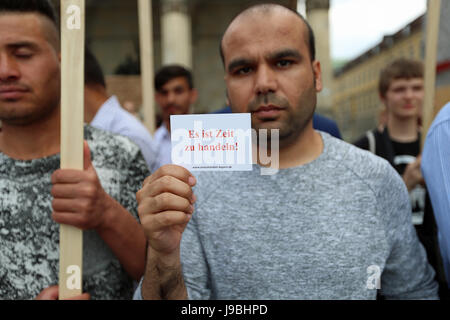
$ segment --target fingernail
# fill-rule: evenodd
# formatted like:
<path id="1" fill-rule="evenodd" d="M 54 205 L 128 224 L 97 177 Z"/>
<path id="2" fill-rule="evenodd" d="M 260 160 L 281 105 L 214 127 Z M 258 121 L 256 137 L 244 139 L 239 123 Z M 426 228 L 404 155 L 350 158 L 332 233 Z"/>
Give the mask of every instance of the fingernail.
<path id="1" fill-rule="evenodd" d="M 194 194 L 191 199 L 191 203 L 194 204 L 196 203 L 197 199 L 197 198 Z"/>
<path id="2" fill-rule="evenodd" d="M 191 176 L 188 181 L 190 186 L 194 186 L 196 184 L 196 180 L 195 178 Z"/>
<path id="3" fill-rule="evenodd" d="M 189 209 L 189 213 L 192 214 L 194 211 L 194 206 L 190 205 Z"/>

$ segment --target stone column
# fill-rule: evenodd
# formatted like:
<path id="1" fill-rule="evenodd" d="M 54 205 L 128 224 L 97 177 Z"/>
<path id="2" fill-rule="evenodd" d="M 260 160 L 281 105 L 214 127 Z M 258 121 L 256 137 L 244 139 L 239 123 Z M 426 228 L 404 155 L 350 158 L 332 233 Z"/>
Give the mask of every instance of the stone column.
<path id="1" fill-rule="evenodd" d="M 307 0 L 306 5 L 307 19 L 311 26 L 315 34 L 316 46 L 316 59 L 320 61 L 322 72 L 323 88 L 322 93 L 318 95 L 318 112 L 332 117 L 333 100 L 332 85 L 333 79 L 333 69 L 330 51 L 329 11 L 330 5 L 330 0 Z"/>
<path id="2" fill-rule="evenodd" d="M 191 19 L 189 15 L 187 1 L 185 0 L 161 0 L 161 27 L 162 49 L 162 64 L 180 64 L 188 68 L 192 69 L 192 34 Z"/>

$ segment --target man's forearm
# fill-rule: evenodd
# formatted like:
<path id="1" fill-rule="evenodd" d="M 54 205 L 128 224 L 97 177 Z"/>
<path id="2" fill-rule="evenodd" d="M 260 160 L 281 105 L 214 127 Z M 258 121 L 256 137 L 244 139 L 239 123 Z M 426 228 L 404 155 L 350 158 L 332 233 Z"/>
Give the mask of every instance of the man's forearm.
<path id="1" fill-rule="evenodd" d="M 154 253 L 152 249 L 149 246 L 147 253 L 147 261 L 144 279 L 142 285 L 142 297 L 146 300 L 187 300 L 188 298 L 187 292 L 183 278 L 179 251 L 176 252 L 168 256 L 163 257 Z"/>
<path id="2" fill-rule="evenodd" d="M 111 197 L 111 205 L 105 213 L 107 221 L 97 231 L 100 236 L 112 250 L 128 274 L 136 280 L 140 280 L 144 273 L 145 265 L 146 237 L 141 226 L 133 217 L 130 213 Z"/>

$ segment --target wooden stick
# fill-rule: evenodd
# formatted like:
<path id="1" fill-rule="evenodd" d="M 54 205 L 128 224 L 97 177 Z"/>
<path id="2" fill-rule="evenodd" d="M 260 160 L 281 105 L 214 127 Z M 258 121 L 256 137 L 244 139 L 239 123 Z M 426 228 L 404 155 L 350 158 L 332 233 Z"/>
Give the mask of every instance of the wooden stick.
<path id="1" fill-rule="evenodd" d="M 84 77 L 85 19 L 85 0 L 61 0 L 61 119 L 61 169 L 84 170 L 83 159 Z M 59 282 L 59 296 L 60 300 L 71 298 L 80 295 L 82 291 L 82 231 L 71 226 L 60 225 L 60 259 Z"/>
<path id="2" fill-rule="evenodd" d="M 422 117 L 423 123 L 421 147 L 423 148 L 428 130 L 433 120 L 434 114 L 435 89 L 436 77 L 437 55 L 439 31 L 440 10 L 441 4 L 441 0 L 428 0 L 426 36 L 426 44 L 425 67 L 424 77 L 425 89 L 425 94 Z"/>
<path id="3" fill-rule="evenodd" d="M 144 117 L 144 123 L 148 130 L 153 134 L 156 128 L 155 120 L 154 99 L 154 86 L 153 82 L 154 72 L 153 56 L 154 58 L 153 47 L 153 37 L 152 2 L 151 0 L 138 0 L 140 35 L 140 54 L 141 68 L 142 90 L 142 105 Z"/>

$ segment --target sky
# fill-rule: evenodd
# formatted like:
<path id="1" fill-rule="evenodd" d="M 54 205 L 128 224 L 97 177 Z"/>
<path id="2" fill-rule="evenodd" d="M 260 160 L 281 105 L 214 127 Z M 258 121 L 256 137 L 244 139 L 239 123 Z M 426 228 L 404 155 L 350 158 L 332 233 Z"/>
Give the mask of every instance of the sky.
<path id="1" fill-rule="evenodd" d="M 426 0 L 331 0 L 330 17 L 330 27 L 331 55 L 333 59 L 352 59 L 358 56 L 377 44 L 382 40 L 384 35 L 392 34 L 398 31 L 416 18 L 425 13 L 426 9 Z M 304 0 L 299 0 L 299 11 L 304 10 Z"/>

